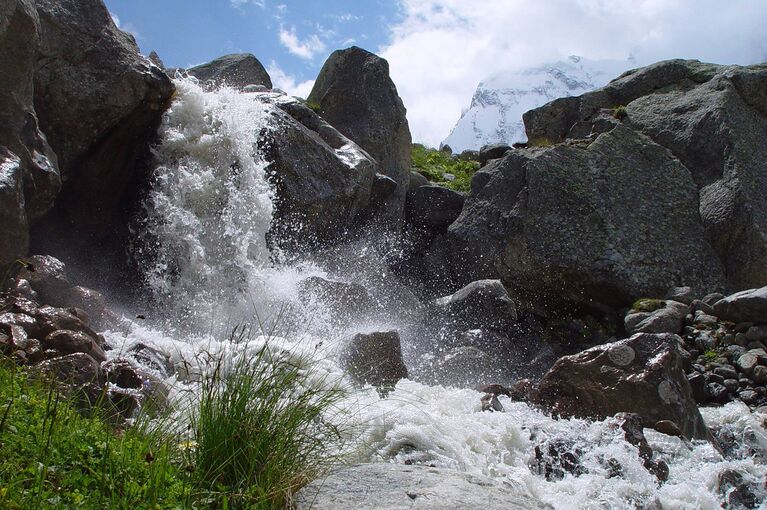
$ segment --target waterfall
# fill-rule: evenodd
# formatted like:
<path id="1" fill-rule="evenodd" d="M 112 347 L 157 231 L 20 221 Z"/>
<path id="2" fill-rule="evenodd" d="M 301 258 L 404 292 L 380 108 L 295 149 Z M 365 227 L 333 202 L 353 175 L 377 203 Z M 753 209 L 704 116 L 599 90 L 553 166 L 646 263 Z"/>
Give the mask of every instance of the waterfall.
<path id="1" fill-rule="evenodd" d="M 155 149 L 156 169 L 143 220 L 134 226 L 135 249 L 154 300 L 139 312 L 148 319 L 131 321 L 125 330 L 106 333 L 117 354 L 140 342 L 169 354 L 179 373 L 168 377 L 176 398 L 195 387 L 198 353 L 237 353 L 237 346 L 227 344 L 227 332 L 233 325 L 280 317 L 281 325 L 272 341 L 291 354 L 312 357 L 322 372 L 343 380 L 344 375 L 336 360 L 336 349 L 351 332 L 389 328 L 401 331 L 406 363 L 418 359 L 424 344 L 419 344 L 418 318 L 400 286 L 388 283 L 386 266 L 365 241 L 331 250 L 319 258 L 286 263 L 277 262 L 265 243 L 273 212 L 273 198 L 266 171 L 267 165 L 257 148 L 259 132 L 269 129 L 269 106 L 251 94 L 225 89 L 207 93 L 192 80 L 176 80 L 177 96 L 160 129 L 161 142 Z M 517 485 L 558 508 L 720 508 L 717 477 L 725 469 L 735 470 L 764 490 L 765 460 L 750 452 L 767 452 L 767 433 L 742 403 L 701 410 L 709 426 L 722 428 L 737 439 L 738 449 L 725 460 L 706 442 L 691 443 L 648 430 L 648 442 L 670 468 L 669 481 L 659 486 L 655 477 L 645 469 L 635 447 L 626 442 L 615 418 L 601 421 L 555 419 L 525 404 L 500 397 L 504 412 L 482 412 L 479 392 L 427 384 L 417 378 L 400 382 L 386 400 L 370 387 L 353 390 L 341 411 L 348 423 L 347 453 L 356 461 L 422 463 L 500 478 Z M 299 283 L 312 276 L 358 282 L 368 287 L 381 303 L 381 312 L 356 321 L 337 320 L 338 311 L 320 296 L 303 296 Z M 544 477 L 545 460 L 536 459 L 536 449 L 545 453 L 552 444 L 577 453 L 582 474 Z"/>

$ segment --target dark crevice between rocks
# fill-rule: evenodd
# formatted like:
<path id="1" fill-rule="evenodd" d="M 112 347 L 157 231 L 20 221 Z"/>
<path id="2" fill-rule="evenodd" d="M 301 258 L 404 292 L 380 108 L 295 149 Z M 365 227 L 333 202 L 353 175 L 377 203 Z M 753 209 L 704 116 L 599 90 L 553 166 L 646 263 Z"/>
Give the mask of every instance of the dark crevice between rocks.
<path id="1" fill-rule="evenodd" d="M 95 287 L 111 297 L 133 299 L 141 285 L 139 263 L 129 252 L 131 219 L 142 216 L 154 165 L 151 148 L 158 140 L 157 132 L 162 116 L 157 112 L 146 112 L 138 110 L 107 132 L 97 144 L 74 165 L 78 172 L 66 181 L 53 209 L 32 227 L 30 252 L 50 254 L 64 261 L 74 279 L 88 286 Z M 126 134 L 141 132 L 141 137 L 125 140 Z M 163 105 L 164 110 L 170 106 L 170 99 Z"/>

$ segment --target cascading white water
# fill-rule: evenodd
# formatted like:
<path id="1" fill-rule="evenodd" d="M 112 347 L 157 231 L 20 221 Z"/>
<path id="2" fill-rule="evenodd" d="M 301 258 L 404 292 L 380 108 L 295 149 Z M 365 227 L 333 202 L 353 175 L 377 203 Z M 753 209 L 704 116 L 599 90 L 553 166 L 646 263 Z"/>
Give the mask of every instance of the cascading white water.
<path id="1" fill-rule="evenodd" d="M 299 282 L 309 276 L 346 277 L 373 287 L 386 307 L 399 300 L 386 298 L 387 289 L 378 283 L 385 266 L 378 261 L 359 264 L 360 257 L 375 257 L 375 253 L 339 249 L 330 269 L 321 260 L 283 265 L 272 263 L 265 239 L 272 216 L 272 197 L 256 142 L 260 131 L 268 127 L 268 106 L 251 95 L 227 89 L 207 93 L 192 81 L 177 80 L 178 95 L 161 128 L 162 144 L 155 150 L 158 166 L 144 224 L 138 227 L 137 243 L 145 249 L 147 281 L 155 293 L 157 308 L 141 312 L 159 319 L 150 325 L 132 322 L 126 330 L 107 334 L 111 344 L 126 348 L 141 341 L 169 354 L 179 372 L 167 381 L 177 389 L 194 391 L 199 353 L 236 353 L 239 346 L 227 344 L 226 330 L 235 324 L 254 320 L 254 310 L 262 317 L 284 311 L 293 335 L 271 340 L 295 357 L 313 357 L 317 370 L 340 381 L 344 376 L 334 357 L 335 347 L 350 331 L 391 327 L 406 330 L 411 324 L 396 324 L 400 313 L 384 313 L 365 324 L 339 325 L 332 320 L 333 310 L 320 299 L 299 299 Z M 756 496 L 765 499 L 767 438 L 757 416 L 740 403 L 702 410 L 709 426 L 724 427 L 740 447 L 725 459 L 706 442 L 686 443 L 679 439 L 648 431 L 650 445 L 670 467 L 670 479 L 662 485 L 643 466 L 635 447 L 625 441 L 616 421 L 555 420 L 524 404 L 500 397 L 505 412 L 481 412 L 480 393 L 405 380 L 384 400 L 370 387 L 353 391 L 338 413 L 346 421 L 348 458 L 371 462 L 416 462 L 503 478 L 558 508 L 719 508 L 722 502 L 717 485 L 720 472 L 735 470 L 757 490 Z M 583 473 L 549 481 L 534 468 L 535 448 L 555 443 L 578 452 Z"/>

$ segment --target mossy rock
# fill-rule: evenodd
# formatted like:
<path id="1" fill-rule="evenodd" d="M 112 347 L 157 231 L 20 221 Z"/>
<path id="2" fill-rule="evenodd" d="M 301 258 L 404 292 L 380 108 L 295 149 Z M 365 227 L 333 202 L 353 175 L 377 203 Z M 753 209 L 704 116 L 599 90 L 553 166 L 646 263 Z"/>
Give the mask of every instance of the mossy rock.
<path id="1" fill-rule="evenodd" d="M 650 313 L 662 308 L 665 307 L 665 303 L 662 299 L 645 298 L 641 298 L 633 303 L 632 310 L 639 312 L 645 312 Z"/>

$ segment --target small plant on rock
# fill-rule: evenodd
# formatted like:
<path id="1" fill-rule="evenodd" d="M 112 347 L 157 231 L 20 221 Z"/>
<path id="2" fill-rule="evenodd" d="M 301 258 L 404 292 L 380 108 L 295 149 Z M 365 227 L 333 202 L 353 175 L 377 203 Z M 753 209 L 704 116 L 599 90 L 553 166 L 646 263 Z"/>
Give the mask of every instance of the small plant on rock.
<path id="1" fill-rule="evenodd" d="M 431 181 L 455 191 L 468 192 L 471 187 L 471 178 L 479 167 L 479 163 L 474 161 L 463 161 L 446 152 L 428 148 L 420 144 L 413 144 L 411 152 L 412 169 L 424 176 Z"/>
<path id="2" fill-rule="evenodd" d="M 615 106 L 612 110 L 612 113 L 613 117 L 621 121 L 622 121 L 627 118 L 628 114 L 626 107 L 622 105 L 617 105 L 619 106 Z"/>

